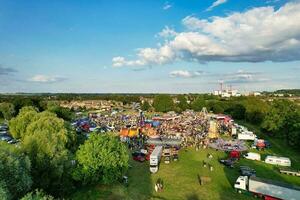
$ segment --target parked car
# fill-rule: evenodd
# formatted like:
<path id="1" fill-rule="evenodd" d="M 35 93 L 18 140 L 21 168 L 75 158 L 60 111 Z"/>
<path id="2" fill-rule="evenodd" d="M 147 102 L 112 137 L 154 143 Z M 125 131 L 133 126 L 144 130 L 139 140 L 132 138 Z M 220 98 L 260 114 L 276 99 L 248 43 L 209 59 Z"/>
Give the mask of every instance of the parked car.
<path id="1" fill-rule="evenodd" d="M 239 170 L 242 176 L 248 176 L 248 177 L 252 176 L 256 176 L 256 171 L 253 169 L 247 166 L 240 166 L 240 170 Z"/>
<path id="2" fill-rule="evenodd" d="M 223 164 L 228 167 L 233 168 L 234 167 L 234 163 L 238 160 L 234 158 L 230 158 L 228 159 L 221 159 L 218 161 L 222 164 Z"/>
<path id="3" fill-rule="evenodd" d="M 144 162 L 145 160 L 145 154 L 144 154 L 140 152 L 133 152 L 132 154 L 133 160 L 141 162 Z"/>
<path id="4" fill-rule="evenodd" d="M 8 135 L 1 135 L 0 138 L 1 141 L 6 141 L 7 142 L 13 139 L 13 138 Z"/>
<path id="5" fill-rule="evenodd" d="M 164 156 L 164 163 L 169 164 L 171 159 L 170 160 L 170 156 L 166 156 L 165 158 Z"/>
<path id="6" fill-rule="evenodd" d="M 270 148 L 271 147 L 271 143 L 269 141 L 265 140 L 264 139 L 265 146 L 266 148 Z"/>
<path id="7" fill-rule="evenodd" d="M 178 158 L 178 154 L 174 154 L 173 157 L 173 161 L 178 161 L 179 157 Z"/>

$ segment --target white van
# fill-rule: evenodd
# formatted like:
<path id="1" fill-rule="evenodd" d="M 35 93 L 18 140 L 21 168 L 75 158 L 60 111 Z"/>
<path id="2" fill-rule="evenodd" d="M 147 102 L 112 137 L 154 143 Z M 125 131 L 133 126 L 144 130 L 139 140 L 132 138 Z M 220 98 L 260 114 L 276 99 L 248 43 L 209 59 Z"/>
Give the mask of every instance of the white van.
<path id="1" fill-rule="evenodd" d="M 162 146 L 156 146 L 152 153 L 151 152 L 150 159 L 150 172 L 152 173 L 156 173 L 158 170 L 158 166 L 161 158 L 162 152 L 162 148 L 163 150 Z"/>
<path id="2" fill-rule="evenodd" d="M 252 152 L 248 152 L 248 153 L 243 156 L 243 157 L 247 159 L 260 161 L 261 159 L 261 155 L 257 153 Z"/>
<path id="3" fill-rule="evenodd" d="M 291 160 L 289 158 L 285 157 L 269 156 L 268 155 L 265 159 L 265 163 L 276 165 L 285 166 L 290 167 L 291 165 Z"/>

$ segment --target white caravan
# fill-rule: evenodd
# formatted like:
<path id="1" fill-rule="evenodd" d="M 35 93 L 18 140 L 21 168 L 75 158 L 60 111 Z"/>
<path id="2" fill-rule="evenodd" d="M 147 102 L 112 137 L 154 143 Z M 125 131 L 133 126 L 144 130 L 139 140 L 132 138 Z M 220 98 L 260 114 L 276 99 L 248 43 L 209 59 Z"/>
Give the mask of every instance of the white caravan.
<path id="1" fill-rule="evenodd" d="M 261 159 L 261 155 L 259 153 L 249 152 L 248 153 L 243 156 L 243 157 L 247 159 L 260 161 Z"/>
<path id="2" fill-rule="evenodd" d="M 290 167 L 291 165 L 291 160 L 289 158 L 285 157 L 269 156 L 268 155 L 265 159 L 265 163 L 271 164 L 275 165 L 284 166 Z"/>

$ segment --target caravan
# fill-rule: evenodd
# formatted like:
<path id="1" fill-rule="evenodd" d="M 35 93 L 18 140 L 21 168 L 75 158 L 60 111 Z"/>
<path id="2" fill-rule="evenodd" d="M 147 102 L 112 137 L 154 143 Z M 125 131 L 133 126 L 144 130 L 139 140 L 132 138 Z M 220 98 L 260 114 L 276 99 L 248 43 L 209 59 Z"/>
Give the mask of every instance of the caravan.
<path id="1" fill-rule="evenodd" d="M 290 167 L 291 165 L 291 160 L 289 158 L 285 157 L 269 156 L 268 155 L 265 159 L 265 163 L 276 165 L 285 166 Z"/>
<path id="2" fill-rule="evenodd" d="M 257 153 L 249 152 L 248 153 L 243 156 L 243 157 L 247 159 L 260 161 L 261 159 L 261 155 Z"/>

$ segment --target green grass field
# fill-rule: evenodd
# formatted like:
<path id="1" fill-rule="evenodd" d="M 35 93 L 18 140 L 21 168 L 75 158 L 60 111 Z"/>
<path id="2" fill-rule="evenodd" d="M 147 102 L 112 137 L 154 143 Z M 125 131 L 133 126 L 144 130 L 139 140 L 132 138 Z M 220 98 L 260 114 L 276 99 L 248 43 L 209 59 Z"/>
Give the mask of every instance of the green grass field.
<path id="1" fill-rule="evenodd" d="M 224 152 L 217 151 L 210 149 L 203 149 L 196 151 L 192 148 L 179 150 L 179 161 L 168 164 L 161 163 L 158 174 L 150 174 L 148 162 L 141 163 L 131 160 L 130 163 L 132 167 L 127 174 L 129 178 L 129 187 L 118 184 L 111 186 L 106 186 L 100 185 L 83 188 L 77 191 L 71 198 L 77 200 L 83 199 L 90 200 L 106 199 L 111 200 L 127 199 L 132 200 L 154 199 L 171 200 L 183 199 L 190 200 L 235 200 L 242 199 L 240 200 L 255 199 L 254 197 L 236 193 L 233 187 L 234 182 L 239 175 L 238 169 L 240 165 L 246 165 L 255 169 L 258 177 L 266 178 L 280 181 L 300 186 L 300 177 L 296 177 L 280 174 L 277 167 L 272 165 L 266 164 L 262 162 L 243 159 L 240 160 L 234 169 L 230 169 L 218 163 L 218 159 L 228 157 Z M 273 154 L 290 157 L 292 161 L 293 168 L 300 169 L 300 157 L 298 153 L 287 146 L 277 139 L 268 138 L 272 145 L 272 148 L 261 152 L 263 160 L 265 155 Z M 164 190 L 161 192 L 155 192 L 154 188 L 154 184 L 158 178 L 162 178 L 164 182 Z M 205 185 L 200 186 L 198 180 L 197 175 L 211 177 L 212 182 Z M 202 166 L 203 159 L 214 167 L 214 171 L 210 172 L 208 168 Z M 249 130 L 253 130 L 260 135 L 262 134 L 259 130 L 247 125 Z M 207 158 L 208 153 L 213 155 L 212 159 Z M 254 152 L 257 150 L 249 150 Z"/>

